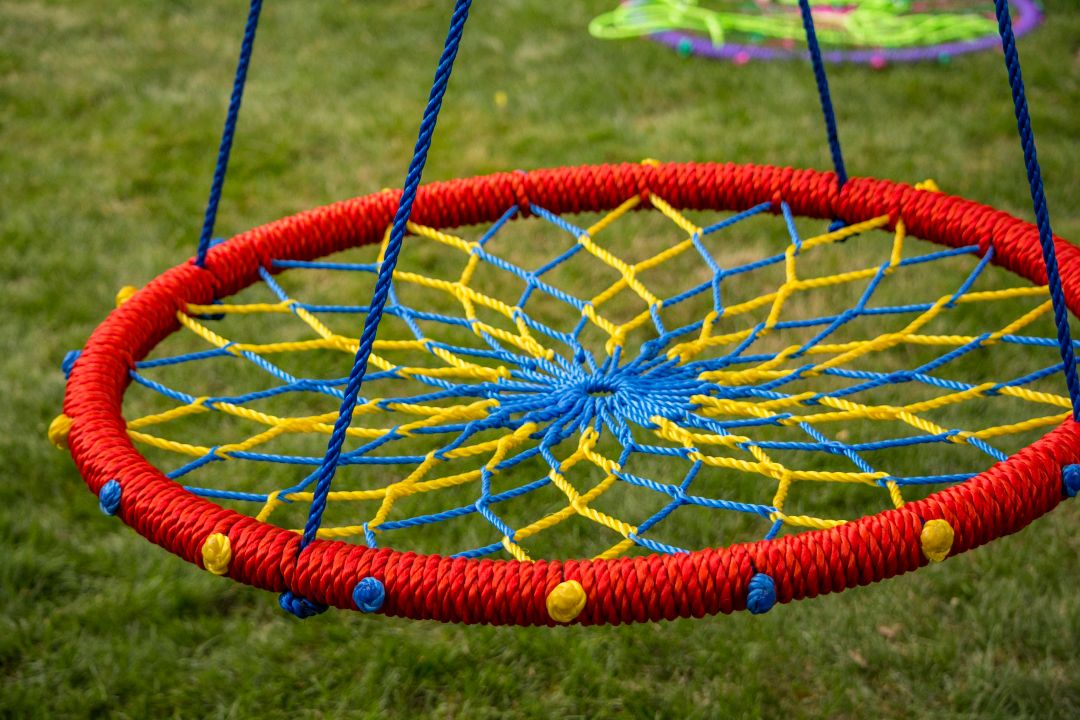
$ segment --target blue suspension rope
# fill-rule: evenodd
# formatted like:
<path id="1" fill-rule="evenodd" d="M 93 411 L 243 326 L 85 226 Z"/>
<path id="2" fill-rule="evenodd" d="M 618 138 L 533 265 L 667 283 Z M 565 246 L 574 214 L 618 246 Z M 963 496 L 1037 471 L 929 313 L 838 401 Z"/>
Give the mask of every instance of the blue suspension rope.
<path id="1" fill-rule="evenodd" d="M 1073 418 L 1080 421 L 1080 381 L 1077 376 L 1075 356 L 1069 326 L 1069 317 L 1060 278 L 1051 225 L 1026 95 L 1007 0 L 995 0 L 995 6 L 1014 105 L 1018 131 L 1023 152 L 1044 262 L 1047 274 L 1048 287 L 1052 301 L 1059 345 L 1064 367 L 1065 378 L 1073 409 Z"/>
<path id="2" fill-rule="evenodd" d="M 803 25 L 808 45 L 826 129 L 832 160 L 840 188 L 848 181 L 838 133 L 837 124 L 824 63 L 816 33 L 809 0 L 799 0 Z"/>
<path id="3" fill-rule="evenodd" d="M 203 268 L 213 235 L 218 207 L 223 187 L 246 79 L 263 0 L 251 0 L 250 7 L 243 38 L 227 115 L 220 143 L 219 150 L 199 241 L 195 264 Z"/>
<path id="4" fill-rule="evenodd" d="M 326 506 L 327 498 L 341 453 L 347 429 L 350 425 L 377 331 L 389 293 L 392 278 L 435 128 L 437 119 L 458 50 L 472 0 L 457 0 L 443 51 L 438 66 L 420 127 L 418 138 L 405 181 L 401 200 L 394 219 L 390 236 L 360 340 L 354 364 L 347 383 L 339 414 L 334 426 L 323 461 L 319 469 L 314 495 L 300 546 L 301 551 L 315 539 Z"/>

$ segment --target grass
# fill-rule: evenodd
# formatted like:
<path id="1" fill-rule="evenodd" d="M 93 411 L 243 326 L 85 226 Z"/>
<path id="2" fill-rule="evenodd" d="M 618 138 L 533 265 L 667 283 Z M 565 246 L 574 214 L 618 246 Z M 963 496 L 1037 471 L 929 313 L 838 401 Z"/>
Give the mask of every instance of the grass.
<path id="1" fill-rule="evenodd" d="M 5 411 L 0 417 L 0 543 L 5 549 L 0 562 L 0 715 L 15 717 L 324 717 L 670 716 L 791 717 L 1075 717 L 1080 710 L 1080 611 L 1075 600 L 1076 509 L 1067 505 L 1023 532 L 915 575 L 769 613 L 649 626 L 548 631 L 456 627 L 334 612 L 303 623 L 282 614 L 271 596 L 199 573 L 101 516 L 67 457 L 44 443 L 44 429 L 61 404 L 63 352 L 78 346 L 111 305 L 117 287 L 143 283 L 193 250 L 242 19 L 240 3 L 0 2 L 0 271 L 6 289 L 0 369 Z M 526 2 L 482 3 L 474 11 L 425 177 L 438 179 L 513 168 L 641 159 L 714 159 L 824 167 L 827 163 L 811 76 L 801 64 L 732 66 L 685 60 L 645 42 L 594 42 L 582 29 L 609 1 L 564 4 Z M 445 24 L 446 4 L 409 0 L 391 4 L 276 2 L 266 8 L 219 229 L 225 235 L 316 205 L 399 184 Z M 1030 213 L 1000 57 L 990 54 L 919 67 L 835 68 L 830 75 L 851 172 L 913 182 L 932 176 L 949 191 L 1028 217 Z M 1080 238 L 1076 109 L 1080 108 L 1080 12 L 1066 0 L 1047 1 L 1048 24 L 1021 44 L 1056 231 Z"/>

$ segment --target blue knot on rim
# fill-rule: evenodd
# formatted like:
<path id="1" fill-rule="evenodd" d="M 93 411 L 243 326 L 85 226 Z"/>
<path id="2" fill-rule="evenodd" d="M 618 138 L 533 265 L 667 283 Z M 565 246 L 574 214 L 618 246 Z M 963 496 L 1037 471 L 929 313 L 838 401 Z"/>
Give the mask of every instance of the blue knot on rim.
<path id="1" fill-rule="evenodd" d="M 1067 497 L 1071 498 L 1076 496 L 1080 491 L 1080 465 L 1075 464 L 1065 465 L 1062 471 L 1063 487 L 1063 494 Z"/>
<path id="2" fill-rule="evenodd" d="M 354 603 L 359 610 L 366 613 L 376 612 L 380 610 L 385 600 L 385 588 L 382 582 L 374 577 L 369 576 L 360 580 L 353 589 L 352 597 Z"/>
<path id="3" fill-rule="evenodd" d="M 305 619 L 324 612 L 328 609 L 327 606 L 316 603 L 306 598 L 296 595 L 290 591 L 285 591 L 279 595 L 279 604 L 282 609 L 301 619 Z"/>
<path id="4" fill-rule="evenodd" d="M 753 614 L 762 614 L 768 612 L 776 603 L 776 590 L 774 580 L 767 574 L 758 572 L 750 580 L 746 607 Z"/>
<path id="5" fill-rule="evenodd" d="M 65 354 L 61 364 L 61 369 L 65 376 L 65 379 L 69 378 L 74 365 L 80 356 L 82 351 L 77 349 L 69 351 Z"/>
<path id="6" fill-rule="evenodd" d="M 102 486 L 99 492 L 99 507 L 102 513 L 109 516 L 113 516 L 118 512 L 122 495 L 122 488 L 119 482 L 115 479 L 111 479 Z"/>

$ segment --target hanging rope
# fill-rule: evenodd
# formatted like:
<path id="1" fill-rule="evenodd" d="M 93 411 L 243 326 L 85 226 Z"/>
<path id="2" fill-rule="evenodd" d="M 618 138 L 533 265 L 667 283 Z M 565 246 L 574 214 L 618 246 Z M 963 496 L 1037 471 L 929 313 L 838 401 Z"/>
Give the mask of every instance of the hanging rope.
<path id="1" fill-rule="evenodd" d="M 1069 315 L 1062 288 L 1047 204 L 1020 64 L 1007 0 L 995 0 L 995 7 L 1014 106 L 1019 137 L 1024 156 L 1026 169 L 1047 276 L 1047 282 L 1053 304 L 1059 346 L 1064 366 L 1065 379 L 1072 404 L 1074 419 L 1080 420 L 1080 381 L 1077 376 L 1075 356 L 1069 326 Z"/>
<path id="2" fill-rule="evenodd" d="M 248 14 L 227 115 L 221 139 L 209 196 L 206 208 L 195 261 L 198 267 L 204 266 L 213 235 L 219 203 L 222 192 L 244 90 L 262 5 L 262 0 L 252 0 Z"/>
<path id="3" fill-rule="evenodd" d="M 823 59 L 815 28 L 809 0 L 799 0 L 803 25 L 810 54 L 826 129 L 830 151 L 839 186 L 843 187 L 847 180 L 847 175 L 841 148 L 836 120 Z"/>
<path id="4" fill-rule="evenodd" d="M 443 51 L 438 66 L 420 127 L 418 139 L 405 181 L 401 200 L 393 222 L 392 228 L 361 337 L 359 346 L 340 409 L 319 474 L 313 500 L 300 547 L 301 552 L 314 539 L 320 524 L 347 430 L 350 424 L 387 297 L 411 210 L 421 178 L 439 113 L 468 16 L 471 0 L 457 0 Z"/>

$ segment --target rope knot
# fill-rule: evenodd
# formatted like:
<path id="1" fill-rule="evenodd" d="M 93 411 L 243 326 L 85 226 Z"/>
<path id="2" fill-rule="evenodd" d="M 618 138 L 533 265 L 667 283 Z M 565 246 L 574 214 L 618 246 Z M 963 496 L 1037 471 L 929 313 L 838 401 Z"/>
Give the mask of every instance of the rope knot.
<path id="1" fill-rule="evenodd" d="M 940 562 L 946 559 L 950 552 L 954 541 L 954 531 L 949 522 L 943 519 L 933 519 L 925 523 L 920 534 L 920 542 L 923 553 L 930 562 Z"/>
<path id="2" fill-rule="evenodd" d="M 583 587 L 577 580 L 568 580 L 560 583 L 549 593 L 546 599 L 546 606 L 549 616 L 558 623 L 568 623 L 575 619 L 583 610 L 587 601 L 587 597 Z"/>
<path id="3" fill-rule="evenodd" d="M 102 513 L 109 516 L 113 516 L 118 512 L 122 495 L 122 489 L 120 483 L 114 479 L 110 479 L 101 488 L 99 492 L 99 507 Z"/>
<path id="4" fill-rule="evenodd" d="M 1080 465 L 1075 464 L 1065 465 L 1062 472 L 1063 480 L 1063 492 L 1066 497 L 1075 497 L 1080 491 Z"/>
<path id="5" fill-rule="evenodd" d="M 327 606 L 319 604 L 301 596 L 296 595 L 290 591 L 285 591 L 279 595 L 279 607 L 300 619 L 305 619 L 324 612 L 328 609 Z"/>
<path id="6" fill-rule="evenodd" d="M 767 574 L 758 572 L 750 579 L 747 597 L 747 609 L 753 614 L 762 614 L 769 611 L 776 603 L 776 590 L 774 580 Z"/>
<path id="7" fill-rule="evenodd" d="M 217 575 L 225 575 L 228 571 L 232 555 L 231 542 L 228 536 L 222 533 L 213 533 L 207 537 L 202 546 L 201 552 L 204 568 L 211 573 Z"/>
<path id="8" fill-rule="evenodd" d="M 383 605 L 386 595 L 384 584 L 375 577 L 369 576 L 360 580 L 355 586 L 352 593 L 353 602 L 359 610 L 366 613 L 377 612 Z"/>
<path id="9" fill-rule="evenodd" d="M 63 450 L 68 448 L 68 437 L 73 423 L 72 418 L 62 413 L 52 420 L 47 431 L 47 436 L 50 442 L 59 449 Z"/>

